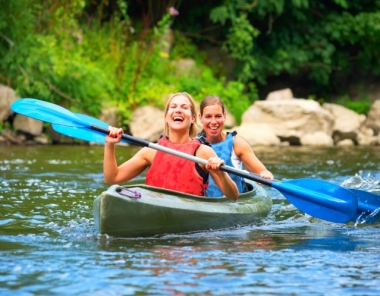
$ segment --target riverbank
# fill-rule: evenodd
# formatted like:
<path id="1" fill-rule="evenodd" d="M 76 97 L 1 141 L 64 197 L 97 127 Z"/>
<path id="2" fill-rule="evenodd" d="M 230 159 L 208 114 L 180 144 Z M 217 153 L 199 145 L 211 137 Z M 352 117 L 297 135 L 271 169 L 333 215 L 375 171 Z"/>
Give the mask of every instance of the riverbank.
<path id="1" fill-rule="evenodd" d="M 357 113 L 338 104 L 326 103 L 321 104 L 315 101 L 299 98 L 294 98 L 290 90 L 282 90 L 269 94 L 266 100 L 255 101 L 244 113 L 240 125 L 235 125 L 235 121 L 231 114 L 227 113 L 226 129 L 235 130 L 252 146 L 380 146 L 380 100 L 374 101 L 367 115 Z M 11 104 L 18 99 L 14 96 L 9 96 L 7 100 L 0 100 L 0 120 L 2 128 L 0 139 L 0 144 L 7 145 L 29 145 L 36 144 L 40 145 L 55 144 L 78 144 L 77 140 L 63 136 L 54 131 L 49 124 L 15 113 L 10 108 Z M 135 137 L 153 142 L 157 142 L 160 136 L 164 133 L 163 124 L 157 124 L 157 119 L 164 117 L 164 111 L 150 106 L 143 106 L 134 111 L 131 122 L 124 129 Z M 117 110 L 114 106 L 103 110 L 99 119 L 110 125 L 117 126 Z M 200 131 L 202 126 L 198 126 Z"/>

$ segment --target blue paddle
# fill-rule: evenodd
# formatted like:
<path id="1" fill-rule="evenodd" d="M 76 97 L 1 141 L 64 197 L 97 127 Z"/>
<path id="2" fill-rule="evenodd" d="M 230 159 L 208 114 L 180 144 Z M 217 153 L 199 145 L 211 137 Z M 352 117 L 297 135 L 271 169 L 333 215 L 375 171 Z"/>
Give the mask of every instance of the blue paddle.
<path id="1" fill-rule="evenodd" d="M 363 200 L 358 200 L 357 195 L 350 190 L 341 186 L 324 181 L 306 178 L 284 181 L 270 181 L 249 172 L 240 170 L 227 166 L 221 166 L 221 170 L 255 181 L 274 188 L 281 192 L 292 204 L 302 211 L 317 218 L 337 223 L 345 223 L 351 221 L 355 221 L 358 216 L 364 213 L 372 212 L 378 208 L 378 202 L 375 203 L 376 195 L 369 193 L 361 195 L 371 196 L 371 198 L 367 198 L 368 202 Z M 35 119 L 52 123 L 55 130 L 63 134 L 82 140 L 101 143 L 105 142 L 105 134 L 108 134 L 108 125 L 98 120 L 88 116 L 71 112 L 60 106 L 40 100 L 32 99 L 20 99 L 12 104 L 11 109 L 15 112 Z M 122 134 L 122 141 L 144 147 L 147 147 L 183 158 L 202 164 L 207 164 L 207 160 L 174 150 L 145 140 L 139 139 L 127 134 Z"/>

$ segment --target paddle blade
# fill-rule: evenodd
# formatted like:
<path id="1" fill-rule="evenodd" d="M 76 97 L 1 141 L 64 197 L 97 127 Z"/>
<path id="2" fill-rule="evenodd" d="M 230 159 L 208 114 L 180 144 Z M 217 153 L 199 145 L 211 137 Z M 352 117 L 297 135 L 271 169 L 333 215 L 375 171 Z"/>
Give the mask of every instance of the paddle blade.
<path id="1" fill-rule="evenodd" d="M 303 179 L 299 179 L 280 182 L 273 182 L 271 186 L 278 190 L 295 206 L 302 211 L 314 217 L 336 223 L 345 223 L 351 221 L 356 214 L 358 207 L 358 201 L 355 195 L 350 191 L 338 185 L 324 181 L 305 178 Z"/>
<path id="2" fill-rule="evenodd" d="M 78 139 L 90 142 L 98 143 L 105 144 L 106 133 L 105 133 L 87 128 L 79 127 L 73 127 L 62 125 L 56 124 L 51 125 L 55 131 L 64 135 Z M 89 125 L 95 125 L 103 128 L 107 130 L 109 125 L 102 121 L 98 119 L 82 114 L 76 113 L 72 113 L 76 116 L 82 121 L 86 122 Z"/>
<path id="3" fill-rule="evenodd" d="M 64 135 L 78 139 L 90 142 L 104 144 L 106 139 L 106 135 L 108 134 L 108 129 L 109 125 L 101 120 L 94 118 L 90 116 L 78 113 L 72 113 L 82 121 L 87 123 L 91 127 L 84 127 L 86 128 L 78 127 L 73 127 L 54 124 L 52 126 L 54 130 Z M 133 137 L 123 134 L 121 141 L 122 142 L 134 145 L 140 145 L 140 141 L 136 142 L 137 141 L 132 141 Z M 142 146 L 147 146 L 146 144 Z"/>
<path id="4" fill-rule="evenodd" d="M 14 102 L 11 106 L 11 110 L 15 112 L 23 115 L 29 117 L 54 124 L 64 125 L 74 127 L 88 127 L 88 125 L 85 121 L 81 121 L 75 114 L 64 108 L 55 104 L 35 99 L 26 98 L 24 99 L 20 99 Z"/>

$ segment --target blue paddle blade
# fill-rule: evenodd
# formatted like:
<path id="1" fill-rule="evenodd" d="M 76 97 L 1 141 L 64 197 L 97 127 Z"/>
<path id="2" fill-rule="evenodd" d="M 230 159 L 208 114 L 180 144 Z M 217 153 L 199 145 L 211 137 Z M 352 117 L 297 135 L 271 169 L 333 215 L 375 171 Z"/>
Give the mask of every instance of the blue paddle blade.
<path id="1" fill-rule="evenodd" d="M 11 106 L 11 110 L 22 115 L 46 122 L 74 127 L 89 127 L 88 123 L 79 119 L 75 114 L 66 109 L 55 104 L 35 99 L 26 98 L 24 99 L 20 99 L 14 102 Z"/>
<path id="2" fill-rule="evenodd" d="M 105 133 L 86 128 L 80 127 L 73 127 L 62 125 L 56 124 L 51 125 L 55 131 L 64 135 L 78 139 L 90 142 L 105 144 L 106 135 Z M 109 125 L 102 121 L 98 119 L 82 114 L 76 113 L 72 113 L 76 116 L 81 120 L 88 123 L 90 125 L 95 125 L 103 128 L 107 130 Z"/>
<path id="3" fill-rule="evenodd" d="M 11 110 L 22 115 L 53 124 L 53 129 L 62 134 L 79 139 L 91 142 L 100 143 L 105 143 L 105 136 L 108 132 L 108 124 L 105 123 L 95 118 L 85 115 L 77 113 L 74 113 L 58 105 L 40 100 L 28 98 L 18 100 L 11 105 Z M 135 144 L 123 138 L 122 142 L 133 144 Z"/>
<path id="4" fill-rule="evenodd" d="M 358 201 L 355 195 L 350 191 L 338 185 L 324 181 L 305 178 L 299 179 L 280 182 L 272 182 L 271 186 L 279 191 L 295 206 L 302 211 L 314 217 L 325 220 L 337 223 L 345 223 L 351 221 L 356 215 L 358 208 Z"/>
<path id="5" fill-rule="evenodd" d="M 78 113 L 72 113 L 82 121 L 86 122 L 91 127 L 84 127 L 86 128 L 78 127 L 73 127 L 55 124 L 52 125 L 53 129 L 58 132 L 64 135 L 78 139 L 90 142 L 104 144 L 106 139 L 106 134 L 108 133 L 108 129 L 109 125 L 101 120 L 94 118 L 90 116 Z M 122 142 L 134 145 L 139 144 L 137 143 L 126 140 L 124 136 L 121 140 Z M 99 127 L 96 129 L 94 129 L 94 126 Z"/>

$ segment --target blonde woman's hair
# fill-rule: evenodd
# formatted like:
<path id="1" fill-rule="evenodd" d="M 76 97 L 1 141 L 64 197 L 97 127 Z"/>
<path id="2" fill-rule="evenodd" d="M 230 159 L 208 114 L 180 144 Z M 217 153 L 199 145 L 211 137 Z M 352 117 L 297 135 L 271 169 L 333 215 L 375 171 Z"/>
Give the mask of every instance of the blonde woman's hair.
<path id="1" fill-rule="evenodd" d="M 185 92 L 177 92 L 179 93 L 172 94 L 169 98 L 166 104 L 164 112 L 164 120 L 166 116 L 169 108 L 169 106 L 173 98 L 177 96 L 182 96 L 186 97 L 189 101 L 192 115 L 195 119 L 193 123 L 191 123 L 189 131 L 189 135 L 192 139 L 193 138 L 197 135 L 197 115 L 196 117 L 197 112 L 196 105 L 194 100 L 191 96 L 191 95 Z M 169 136 L 169 127 L 167 122 L 165 120 L 165 125 L 164 130 L 165 136 Z"/>

